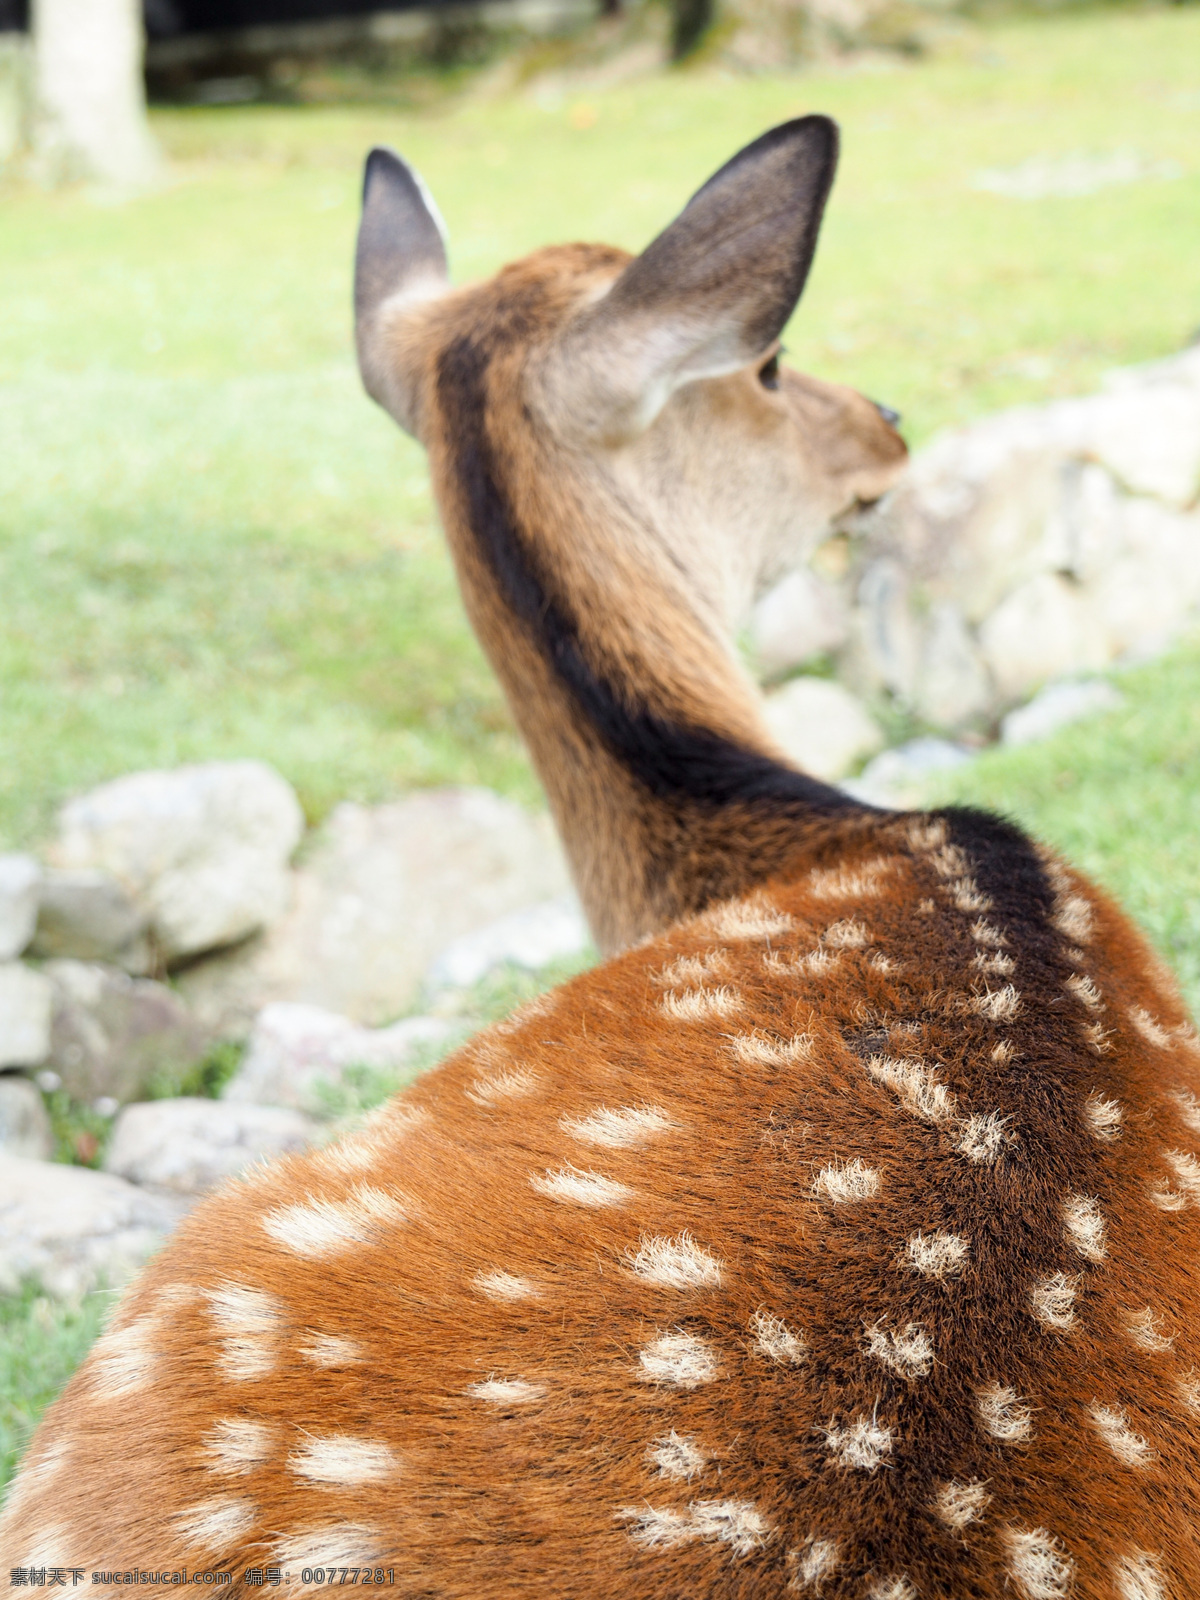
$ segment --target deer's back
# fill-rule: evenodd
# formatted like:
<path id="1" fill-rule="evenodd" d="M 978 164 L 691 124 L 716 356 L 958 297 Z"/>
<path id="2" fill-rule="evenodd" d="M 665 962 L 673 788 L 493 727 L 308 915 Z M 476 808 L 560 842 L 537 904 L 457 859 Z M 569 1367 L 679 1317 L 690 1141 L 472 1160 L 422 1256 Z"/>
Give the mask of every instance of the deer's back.
<path id="1" fill-rule="evenodd" d="M 1199 1051 L 1167 979 L 1109 903 L 1001 824 L 955 814 L 880 823 L 743 901 L 727 903 L 582 977 L 475 1041 L 341 1145 L 264 1170 L 201 1207 L 151 1269 L 58 1404 L 48 1446 L 36 1446 L 8 1513 L 4 1560 L 125 1569 L 278 1566 L 298 1583 L 303 1569 L 392 1569 L 396 1593 L 412 1596 L 940 1596 L 1188 1596 L 1200 1589 L 1200 1334 Z"/>

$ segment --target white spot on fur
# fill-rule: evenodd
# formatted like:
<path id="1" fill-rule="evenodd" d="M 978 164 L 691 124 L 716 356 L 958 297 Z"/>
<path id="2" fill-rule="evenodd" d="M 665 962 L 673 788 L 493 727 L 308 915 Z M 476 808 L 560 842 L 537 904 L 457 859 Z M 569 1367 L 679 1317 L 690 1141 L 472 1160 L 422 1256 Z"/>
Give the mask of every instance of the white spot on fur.
<path id="1" fill-rule="evenodd" d="M 971 931 L 972 938 L 977 943 L 986 947 L 994 949 L 1000 948 L 1008 943 L 1007 936 L 1001 931 L 981 917 L 973 925 Z"/>
<path id="2" fill-rule="evenodd" d="M 943 818 L 921 817 L 908 821 L 905 829 L 909 843 L 914 850 L 925 852 L 937 850 L 946 844 L 948 837 L 947 824 Z"/>
<path id="3" fill-rule="evenodd" d="M 70 1444 L 66 1439 L 56 1438 L 41 1446 L 35 1445 L 23 1462 L 16 1477 L 10 1484 L 4 1504 L 5 1519 L 23 1517 L 29 1501 L 41 1492 L 66 1466 L 70 1453 Z M 25 1565 L 42 1563 L 24 1562 Z"/>
<path id="4" fill-rule="evenodd" d="M 1096 1139 L 1108 1143 L 1114 1142 L 1121 1137 L 1125 1113 L 1119 1102 L 1104 1097 L 1096 1091 L 1092 1091 L 1084 1102 L 1083 1115 L 1086 1126 Z"/>
<path id="5" fill-rule="evenodd" d="M 653 1441 L 647 1453 L 647 1458 L 658 1470 L 661 1476 L 678 1481 L 688 1481 L 703 1471 L 707 1458 L 693 1439 L 685 1437 L 674 1431 Z"/>
<path id="6" fill-rule="evenodd" d="M 879 897 L 883 891 L 883 881 L 896 865 L 895 858 L 877 857 L 853 868 L 844 866 L 827 869 L 815 869 L 808 875 L 807 886 L 810 897 L 819 900 L 847 899 L 858 900 Z"/>
<path id="7" fill-rule="evenodd" d="M 221 1334 L 223 1347 L 217 1363 L 227 1377 L 239 1381 L 248 1381 L 269 1375 L 274 1369 L 284 1325 L 283 1304 L 267 1292 L 237 1285 L 228 1284 L 207 1293 L 209 1311 Z"/>
<path id="8" fill-rule="evenodd" d="M 867 1352 L 901 1376 L 911 1379 L 926 1376 L 933 1362 L 933 1350 L 925 1330 L 920 1324 L 909 1322 L 901 1331 L 890 1331 L 877 1324 L 867 1328 Z"/>
<path id="9" fill-rule="evenodd" d="M 547 1171 L 544 1175 L 531 1174 L 529 1182 L 535 1190 L 557 1201 L 594 1208 L 622 1205 L 632 1198 L 634 1191 L 622 1183 L 601 1174 L 565 1165 L 556 1172 Z"/>
<path id="10" fill-rule="evenodd" d="M 919 1059 L 901 1059 L 876 1055 L 868 1058 L 865 1064 L 868 1075 L 894 1092 L 910 1112 L 924 1120 L 942 1126 L 955 1122 L 957 1115 L 957 1103 L 954 1094 L 940 1083 L 925 1062 Z"/>
<path id="11" fill-rule="evenodd" d="M 810 1536 L 803 1546 L 788 1553 L 788 1563 L 794 1574 L 788 1587 L 799 1592 L 819 1594 L 826 1579 L 832 1576 L 839 1564 L 839 1548 L 836 1542 L 829 1539 Z"/>
<path id="12" fill-rule="evenodd" d="M 879 1193 L 882 1185 L 879 1171 L 868 1166 L 858 1157 L 849 1162 L 841 1165 L 835 1163 L 822 1168 L 815 1178 L 813 1187 L 816 1194 L 835 1203 L 847 1203 L 872 1198 Z"/>
<path id="13" fill-rule="evenodd" d="M 526 1278 L 499 1270 L 494 1270 L 490 1272 L 477 1274 L 473 1280 L 476 1287 L 490 1298 L 501 1301 L 511 1302 L 538 1297 L 539 1291 L 536 1284 Z"/>
<path id="14" fill-rule="evenodd" d="M 665 1287 L 682 1290 L 719 1286 L 722 1280 L 721 1262 L 696 1243 L 688 1233 L 684 1232 L 674 1238 L 658 1236 L 643 1239 L 639 1249 L 630 1262 L 633 1271 L 647 1281 Z"/>
<path id="15" fill-rule="evenodd" d="M 1154 1046 L 1164 1049 L 1170 1048 L 1173 1042 L 1172 1035 L 1155 1020 L 1148 1011 L 1141 1007 L 1134 1007 L 1129 1010 L 1129 1018 L 1141 1036 Z"/>
<path id="16" fill-rule="evenodd" d="M 990 1057 L 993 1062 L 1000 1066 L 1008 1065 L 1015 1058 L 1015 1049 L 1010 1040 L 1000 1040 L 995 1044 L 990 1052 Z"/>
<path id="17" fill-rule="evenodd" d="M 1176 1381 L 1176 1387 L 1185 1406 L 1191 1411 L 1200 1413 L 1200 1376 L 1193 1369 Z"/>
<path id="18" fill-rule="evenodd" d="M 636 1543 L 651 1549 L 665 1549 L 677 1546 L 699 1536 L 698 1530 L 693 1527 L 689 1512 L 647 1507 L 622 1507 L 615 1514 L 618 1519 L 630 1521 L 629 1536 Z"/>
<path id="19" fill-rule="evenodd" d="M 985 1430 L 994 1437 L 1004 1442 L 1017 1442 L 1029 1439 L 1033 1436 L 1032 1410 L 1010 1387 L 994 1382 L 976 1392 L 978 1413 Z"/>
<path id="20" fill-rule="evenodd" d="M 321 1368 L 333 1369 L 359 1364 L 364 1358 L 362 1347 L 353 1340 L 335 1335 L 311 1333 L 298 1345 L 298 1351 L 302 1358 Z"/>
<path id="21" fill-rule="evenodd" d="M 1066 1600 L 1073 1586 L 1075 1566 L 1059 1540 L 1044 1529 L 1024 1531 L 1009 1528 L 1003 1533 L 1008 1552 L 1008 1569 L 1020 1592 L 1028 1600 Z"/>
<path id="22" fill-rule="evenodd" d="M 997 1159 L 1006 1144 L 1011 1143 L 1015 1136 L 1005 1131 L 1011 1118 L 1007 1115 L 994 1110 L 993 1112 L 972 1114 L 961 1124 L 961 1132 L 956 1147 L 966 1158 L 976 1163 L 992 1163 Z"/>
<path id="23" fill-rule="evenodd" d="M 1105 1221 L 1097 1200 L 1092 1197 L 1078 1194 L 1067 1196 L 1062 1205 L 1065 1238 L 1084 1257 L 1096 1263 L 1102 1262 L 1107 1255 Z"/>
<path id="24" fill-rule="evenodd" d="M 204 1438 L 204 1448 L 210 1459 L 208 1466 L 211 1471 L 244 1476 L 270 1460 L 273 1448 L 273 1431 L 267 1424 L 247 1418 L 231 1416 L 219 1419 Z"/>
<path id="25" fill-rule="evenodd" d="M 1169 1350 L 1173 1344 L 1173 1338 L 1164 1333 L 1159 1315 L 1148 1306 L 1138 1311 L 1127 1314 L 1125 1320 L 1127 1329 L 1134 1344 L 1144 1350 L 1159 1353 Z"/>
<path id="26" fill-rule="evenodd" d="M 732 1036 L 730 1043 L 732 1053 L 738 1060 L 751 1065 L 789 1065 L 810 1058 L 813 1044 L 809 1034 L 799 1034 L 787 1039 L 773 1039 L 756 1032 L 748 1034 Z"/>
<path id="27" fill-rule="evenodd" d="M 1119 1600 L 1168 1600 L 1168 1595 L 1159 1566 L 1155 1559 L 1146 1552 L 1136 1551 L 1129 1555 L 1118 1559 L 1112 1567 Z"/>
<path id="28" fill-rule="evenodd" d="M 679 1127 L 664 1111 L 654 1105 L 614 1109 L 602 1108 L 583 1118 L 562 1117 L 559 1125 L 573 1137 L 582 1142 L 607 1148 L 627 1148 L 641 1145 L 658 1134 Z"/>
<path id="29" fill-rule="evenodd" d="M 892 1448 L 892 1437 L 889 1429 L 881 1425 L 872 1417 L 861 1416 L 846 1427 L 830 1427 L 825 1432 L 826 1442 L 839 1465 L 857 1470 L 873 1471 L 883 1465 Z"/>
<path id="30" fill-rule="evenodd" d="M 973 957 L 972 967 L 986 974 L 1009 977 L 1013 975 L 1016 965 L 1015 961 L 1012 957 L 1001 952 L 988 952 L 980 951 Z"/>
<path id="31" fill-rule="evenodd" d="M 791 959 L 775 954 L 769 954 L 763 957 L 763 968 L 774 976 L 787 977 L 820 976 L 827 974 L 838 966 L 841 958 L 838 953 L 821 947 L 813 951 Z"/>
<path id="32" fill-rule="evenodd" d="M 527 1097 L 540 1087 L 536 1075 L 524 1066 L 503 1069 L 475 1080 L 465 1091 L 468 1098 L 478 1105 L 488 1108 L 505 1101 Z"/>
<path id="33" fill-rule="evenodd" d="M 701 986 L 713 979 L 729 978 L 733 969 L 726 954 L 721 951 L 713 951 L 703 956 L 681 956 L 665 967 L 655 976 L 654 981 L 664 987 Z"/>
<path id="34" fill-rule="evenodd" d="M 1116 1457 L 1127 1466 L 1147 1467 L 1154 1459 L 1155 1452 L 1144 1438 L 1130 1428 L 1125 1412 L 1122 1408 L 1093 1405 L 1090 1409 L 1090 1418 L 1097 1431 Z"/>
<path id="35" fill-rule="evenodd" d="M 833 923 L 825 931 L 822 937 L 823 943 L 828 947 L 834 949 L 863 949 L 870 943 L 870 936 L 865 923 L 855 919 L 845 919 Z"/>
<path id="36" fill-rule="evenodd" d="M 1031 1312 L 1046 1328 L 1061 1332 L 1069 1330 L 1075 1322 L 1074 1305 L 1080 1279 L 1061 1272 L 1055 1272 L 1031 1286 L 1028 1296 Z"/>
<path id="37" fill-rule="evenodd" d="M 343 1522 L 323 1525 L 291 1536 L 278 1543 L 274 1550 L 274 1562 L 283 1567 L 356 1567 L 373 1566 L 387 1554 L 386 1543 L 376 1528 L 365 1524 Z"/>
<path id="38" fill-rule="evenodd" d="M 1173 1169 L 1180 1186 L 1193 1201 L 1200 1201 L 1200 1162 L 1194 1154 L 1173 1150 L 1169 1150 L 1164 1153 L 1164 1159 Z"/>
<path id="39" fill-rule="evenodd" d="M 802 1364 L 808 1357 L 808 1347 L 803 1337 L 791 1329 L 783 1319 L 761 1307 L 756 1310 L 751 1319 L 750 1326 L 755 1338 L 755 1344 L 760 1353 L 777 1364 L 795 1366 Z"/>
<path id="40" fill-rule="evenodd" d="M 718 1374 L 719 1362 L 716 1351 L 698 1336 L 683 1332 L 675 1332 L 659 1336 L 639 1352 L 642 1379 L 688 1389 L 714 1380 Z"/>
<path id="41" fill-rule="evenodd" d="M 969 1242 L 961 1236 L 941 1230 L 931 1234 L 915 1233 L 906 1243 L 904 1258 L 909 1266 L 925 1276 L 940 1280 L 958 1275 L 965 1267 L 969 1254 Z"/>
<path id="42" fill-rule="evenodd" d="M 472 1397 L 494 1404 L 505 1406 L 530 1403 L 543 1397 L 546 1392 L 544 1387 L 522 1379 L 489 1379 L 470 1385 L 465 1392 Z"/>
<path id="43" fill-rule="evenodd" d="M 931 855 L 930 864 L 937 875 L 944 878 L 954 878 L 967 872 L 969 868 L 968 858 L 959 846 L 946 844 Z"/>
<path id="44" fill-rule="evenodd" d="M 896 961 L 881 951 L 874 951 L 867 959 L 867 964 L 873 969 L 882 973 L 891 973 L 901 970 L 902 964 Z"/>
<path id="45" fill-rule="evenodd" d="M 120 1398 L 138 1392 L 149 1383 L 155 1372 L 157 1357 L 154 1341 L 160 1330 L 157 1318 L 153 1314 L 140 1317 L 125 1326 L 104 1334 L 94 1348 L 88 1370 L 96 1397 L 104 1400 Z"/>
<path id="46" fill-rule="evenodd" d="M 743 1556 L 762 1546 L 770 1535 L 770 1526 L 750 1501 L 720 1500 L 694 1502 L 685 1512 L 647 1507 L 624 1507 L 616 1513 L 619 1519 L 631 1521 L 630 1535 L 637 1543 L 653 1548 L 668 1548 L 693 1539 L 716 1540 L 729 1546 L 733 1556 Z"/>
<path id="47" fill-rule="evenodd" d="M 1175 1091 L 1171 1095 L 1177 1106 L 1182 1120 L 1194 1131 L 1200 1134 L 1200 1103 L 1194 1095 L 1185 1091 Z"/>
<path id="48" fill-rule="evenodd" d="M 235 1496 L 221 1496 L 204 1501 L 172 1518 L 173 1524 L 187 1545 L 206 1550 L 218 1557 L 232 1555 L 232 1548 L 254 1528 L 256 1519 L 255 1507 L 247 1498 Z"/>
<path id="49" fill-rule="evenodd" d="M 992 899 L 980 891 L 974 878 L 968 876 L 960 879 L 948 886 L 956 908 L 965 913 L 986 912 L 994 908 Z"/>
<path id="50" fill-rule="evenodd" d="M 1020 996 L 1013 984 L 1007 984 L 1000 989 L 971 996 L 967 1004 L 969 1010 L 995 1022 L 1010 1020 L 1020 1009 Z"/>
<path id="51" fill-rule="evenodd" d="M 742 1008 L 741 998 L 726 985 L 711 989 L 689 989 L 678 993 L 670 992 L 664 995 L 658 1006 L 662 1014 L 672 1020 L 691 1023 L 732 1016 Z"/>
<path id="52" fill-rule="evenodd" d="M 792 931 L 795 925 L 792 917 L 780 911 L 763 896 L 757 896 L 751 899 L 722 905 L 702 918 L 702 924 L 718 939 L 729 940 L 764 939 L 782 935 Z"/>
<path id="53" fill-rule="evenodd" d="M 1111 1030 L 1106 1029 L 1098 1022 L 1093 1022 L 1084 1025 L 1082 1029 L 1083 1036 L 1089 1047 L 1098 1055 L 1104 1055 L 1112 1052 Z"/>
<path id="54" fill-rule="evenodd" d="M 715 1539 L 729 1546 L 733 1556 L 743 1556 L 762 1546 L 770 1535 L 770 1525 L 751 1501 L 729 1499 L 697 1501 L 690 1508 L 691 1520 L 702 1538 Z"/>
<path id="55" fill-rule="evenodd" d="M 398 1471 L 398 1462 L 391 1448 L 383 1441 L 358 1438 L 344 1433 L 337 1432 L 308 1438 L 302 1447 L 289 1456 L 288 1465 L 295 1474 L 316 1483 L 345 1486 L 384 1482 Z"/>
<path id="56" fill-rule="evenodd" d="M 1092 908 L 1088 901 L 1078 894 L 1067 894 L 1057 900 L 1053 922 L 1057 931 L 1077 945 L 1088 944 L 1093 932 L 1094 920 Z"/>
<path id="57" fill-rule="evenodd" d="M 1076 974 L 1065 980 L 1064 988 L 1090 1009 L 1095 1010 L 1102 1009 L 1104 1004 L 1102 996 L 1094 981 L 1089 976 Z"/>
<path id="58" fill-rule="evenodd" d="M 72 1548 L 71 1535 L 62 1523 L 50 1523 L 39 1528 L 33 1535 L 33 1543 L 26 1545 L 23 1559 L 17 1563 L 19 1567 L 34 1568 L 50 1567 L 69 1568 L 71 1563 L 68 1554 Z"/>
<path id="59" fill-rule="evenodd" d="M 376 1240 L 386 1229 L 406 1222 L 409 1212 L 399 1198 L 373 1187 L 357 1184 L 345 1199 L 339 1200 L 318 1199 L 273 1210 L 262 1219 L 263 1230 L 279 1244 L 299 1255 L 309 1258 L 319 1258 Z"/>
<path id="60" fill-rule="evenodd" d="M 961 1481 L 949 1480 L 941 1484 L 932 1502 L 935 1513 L 945 1525 L 957 1532 L 979 1519 L 983 1514 L 992 1497 L 988 1492 L 985 1483 L 980 1480 Z"/>
<path id="61" fill-rule="evenodd" d="M 917 1592 L 904 1575 L 879 1579 L 872 1583 L 866 1592 L 867 1600 L 918 1600 Z"/>

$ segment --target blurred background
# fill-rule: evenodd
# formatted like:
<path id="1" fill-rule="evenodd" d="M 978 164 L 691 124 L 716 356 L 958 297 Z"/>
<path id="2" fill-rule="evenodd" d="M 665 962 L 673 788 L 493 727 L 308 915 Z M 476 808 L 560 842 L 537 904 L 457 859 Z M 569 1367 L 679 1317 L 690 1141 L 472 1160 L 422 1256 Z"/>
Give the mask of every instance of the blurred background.
<path id="1" fill-rule="evenodd" d="M 0 1449 L 5 1473 L 102 1322 L 107 1296 L 200 1193 L 241 1164 L 336 1132 L 488 1019 L 594 959 L 544 827 L 538 786 L 463 614 L 435 520 L 422 453 L 360 391 L 348 312 L 361 163 L 372 143 L 391 143 L 420 169 L 447 219 L 454 277 L 476 278 L 540 244 L 580 237 L 640 249 L 734 150 L 776 121 L 819 109 L 842 123 L 844 157 L 809 289 L 786 335 L 789 363 L 859 388 L 899 410 L 916 456 L 913 487 L 858 544 L 832 539 L 790 586 L 764 597 L 745 640 L 784 742 L 811 768 L 896 801 L 970 799 L 1011 812 L 1117 893 L 1200 1002 L 1200 511 L 1200 5 L 924 0 L 466 0 L 386 9 L 361 0 L 32 0 L 0 0 L 0 1137 Z M 184 887 L 180 837 L 208 875 Z M 460 863 L 432 881 L 428 860 Z"/>

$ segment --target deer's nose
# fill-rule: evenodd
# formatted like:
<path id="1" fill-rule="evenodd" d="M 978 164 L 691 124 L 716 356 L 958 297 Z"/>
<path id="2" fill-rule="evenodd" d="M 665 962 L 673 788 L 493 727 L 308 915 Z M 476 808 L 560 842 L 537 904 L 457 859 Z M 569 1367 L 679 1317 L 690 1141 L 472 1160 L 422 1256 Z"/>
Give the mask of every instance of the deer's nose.
<path id="1" fill-rule="evenodd" d="M 897 427 L 902 419 L 901 414 L 893 409 L 877 401 L 871 401 L 882 418 L 889 426 Z"/>

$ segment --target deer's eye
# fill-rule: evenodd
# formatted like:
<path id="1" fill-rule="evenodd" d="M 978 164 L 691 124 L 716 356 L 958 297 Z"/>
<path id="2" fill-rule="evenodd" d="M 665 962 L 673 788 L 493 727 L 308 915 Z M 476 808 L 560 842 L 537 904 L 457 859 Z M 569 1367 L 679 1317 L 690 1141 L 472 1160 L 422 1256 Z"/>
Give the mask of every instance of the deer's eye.
<path id="1" fill-rule="evenodd" d="M 778 389 L 780 378 L 780 353 L 776 352 L 759 370 L 758 375 L 760 381 L 764 388 L 773 391 Z"/>

